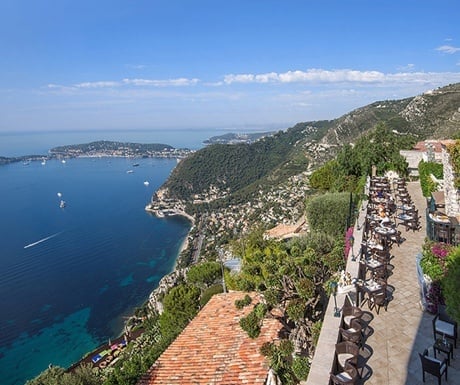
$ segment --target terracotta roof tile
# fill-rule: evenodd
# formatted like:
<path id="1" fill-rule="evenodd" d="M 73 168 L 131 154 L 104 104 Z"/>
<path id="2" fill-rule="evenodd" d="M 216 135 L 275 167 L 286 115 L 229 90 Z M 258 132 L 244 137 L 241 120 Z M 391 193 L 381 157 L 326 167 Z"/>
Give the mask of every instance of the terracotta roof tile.
<path id="1" fill-rule="evenodd" d="M 256 304 L 260 302 L 260 297 L 254 293 L 249 293 L 253 300 L 251 304 L 240 310 L 235 307 L 235 300 L 243 298 L 247 293 L 231 292 L 213 296 L 207 304 L 160 357 L 147 373 L 138 383 L 138 385 L 184 385 L 189 384 L 198 385 L 225 384 L 229 385 L 244 384 L 264 384 L 269 369 L 267 361 L 258 351 L 264 342 L 276 340 L 282 328 L 282 324 L 274 318 L 264 319 L 260 335 L 257 339 L 250 339 L 239 325 L 239 320 L 250 312 Z"/>

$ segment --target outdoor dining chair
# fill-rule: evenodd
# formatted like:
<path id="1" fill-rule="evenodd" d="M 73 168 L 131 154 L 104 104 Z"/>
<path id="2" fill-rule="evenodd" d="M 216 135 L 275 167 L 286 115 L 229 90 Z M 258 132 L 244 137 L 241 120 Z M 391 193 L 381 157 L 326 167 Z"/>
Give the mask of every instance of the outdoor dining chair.
<path id="1" fill-rule="evenodd" d="M 444 374 L 447 382 L 447 370 L 448 366 L 447 363 L 447 359 L 441 360 L 443 361 L 437 359 L 433 357 L 428 356 L 428 351 L 426 348 L 422 355 L 419 353 L 422 365 L 422 374 L 423 382 L 425 382 L 425 372 L 426 372 L 435 376 L 438 378 L 438 385 L 441 385 L 441 379 Z"/>
<path id="2" fill-rule="evenodd" d="M 454 346 L 456 349 L 457 345 L 458 329 L 458 323 L 449 316 L 446 311 L 445 306 L 439 305 L 437 314 L 432 321 L 434 338 L 437 339 L 437 334 L 453 340 Z"/>
<path id="3" fill-rule="evenodd" d="M 362 326 L 359 320 L 357 319 L 353 319 L 349 328 L 345 328 L 339 327 L 340 334 L 342 338 L 343 341 L 350 341 L 356 344 L 361 347 L 363 343 L 363 333 Z"/>
<path id="4" fill-rule="evenodd" d="M 359 378 L 357 369 L 351 364 L 347 363 L 342 371 L 338 373 L 330 373 L 330 377 L 332 384 L 337 385 L 354 385 L 358 379 Z"/>
<path id="5" fill-rule="evenodd" d="M 359 347 L 356 343 L 349 341 L 343 341 L 335 344 L 335 352 L 337 357 L 337 361 L 340 368 L 344 369 L 348 363 L 356 366 L 358 362 L 359 351 Z"/>

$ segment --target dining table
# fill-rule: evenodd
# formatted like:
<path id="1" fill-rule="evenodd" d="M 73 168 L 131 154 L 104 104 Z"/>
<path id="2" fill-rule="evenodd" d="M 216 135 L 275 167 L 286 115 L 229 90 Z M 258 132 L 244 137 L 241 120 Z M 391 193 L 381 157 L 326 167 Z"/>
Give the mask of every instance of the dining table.
<path id="1" fill-rule="evenodd" d="M 359 303 L 361 307 L 365 302 L 369 300 L 370 295 L 374 292 L 382 289 L 382 285 L 373 279 L 371 278 L 372 279 L 363 280 L 359 280 L 358 279 L 357 284 L 359 299 Z"/>
<path id="2" fill-rule="evenodd" d="M 373 258 L 370 258 L 365 261 L 366 272 L 369 272 L 371 277 L 374 277 L 375 273 L 379 271 L 380 269 L 384 268 L 385 265 L 381 262 Z"/>

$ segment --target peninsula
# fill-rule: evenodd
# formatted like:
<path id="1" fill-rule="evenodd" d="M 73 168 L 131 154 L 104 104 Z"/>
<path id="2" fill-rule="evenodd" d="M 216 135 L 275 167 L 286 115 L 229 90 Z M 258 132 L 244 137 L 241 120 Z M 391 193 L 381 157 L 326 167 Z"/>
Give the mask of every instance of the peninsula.
<path id="1" fill-rule="evenodd" d="M 55 147 L 49 150 L 47 155 L 43 154 L 26 155 L 17 157 L 4 157 L 0 156 L 0 165 L 17 162 L 21 162 L 40 161 L 54 159 L 62 159 L 80 157 L 116 157 L 139 158 L 172 158 L 183 159 L 195 151 L 186 148 L 178 149 L 166 144 L 153 143 L 149 144 L 100 140 L 82 144 L 66 145 Z"/>

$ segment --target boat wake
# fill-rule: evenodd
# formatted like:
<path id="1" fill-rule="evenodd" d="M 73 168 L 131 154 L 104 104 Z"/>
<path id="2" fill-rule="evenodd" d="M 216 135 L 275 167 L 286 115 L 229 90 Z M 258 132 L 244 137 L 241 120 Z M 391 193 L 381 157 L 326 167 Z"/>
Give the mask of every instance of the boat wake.
<path id="1" fill-rule="evenodd" d="M 25 246 L 24 245 L 24 249 L 26 249 L 34 246 L 46 241 L 55 237 L 62 233 L 63 232 L 59 232 L 54 234 L 39 240 L 35 242 L 29 244 Z"/>

